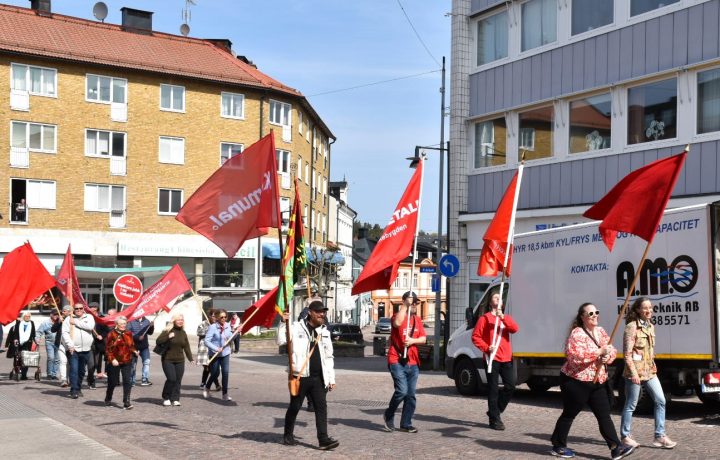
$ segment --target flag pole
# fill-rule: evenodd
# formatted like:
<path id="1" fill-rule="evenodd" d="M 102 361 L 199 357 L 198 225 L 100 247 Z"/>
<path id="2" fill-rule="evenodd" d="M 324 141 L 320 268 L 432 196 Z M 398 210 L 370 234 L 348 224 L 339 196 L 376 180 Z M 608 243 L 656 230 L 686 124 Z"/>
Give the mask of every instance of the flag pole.
<path id="1" fill-rule="evenodd" d="M 279 204 L 279 194 L 276 209 L 278 226 L 277 230 L 279 246 L 280 262 L 280 273 L 279 282 L 283 287 L 283 297 L 285 312 L 289 313 L 286 321 L 285 319 L 286 349 L 288 356 L 288 380 L 293 379 L 292 347 L 290 329 L 290 311 L 288 299 L 288 295 L 285 277 L 285 272 L 283 268 L 284 251 L 282 239 L 282 216 Z"/>
<path id="2" fill-rule="evenodd" d="M 420 183 L 418 198 L 417 222 L 415 230 L 411 268 L 410 285 L 410 293 L 414 295 L 414 280 L 416 260 L 417 250 L 417 245 L 420 223 L 420 215 L 422 195 L 422 190 L 424 174 L 424 162 L 427 156 L 423 153 L 422 157 Z M 408 307 L 407 316 L 407 326 L 405 332 L 405 344 L 409 338 L 410 330 L 410 318 L 412 311 L 412 306 Z M 408 345 L 406 344 L 403 350 L 403 358 L 407 358 Z M 414 298 L 413 295 L 410 296 Z"/>
<path id="3" fill-rule="evenodd" d="M 52 292 L 52 288 L 51 288 L 47 290 L 53 303 L 55 309 L 60 317 L 62 317 L 61 313 L 54 296 Z"/>
<path id="4" fill-rule="evenodd" d="M 196 303 L 198 306 L 202 314 L 206 321 L 210 322 L 208 317 L 207 314 L 204 309 L 200 304 Z M 198 297 L 196 293 L 192 287 L 191 288 L 190 290 L 193 297 Z"/>
<path id="5" fill-rule="evenodd" d="M 239 334 L 243 327 L 260 309 L 256 307 L 256 308 L 248 317 L 245 321 L 241 322 L 240 326 L 236 330 L 232 335 L 214 355 L 208 360 L 208 365 L 221 353 L 223 349 L 229 345 L 235 337 Z"/>
<path id="6" fill-rule="evenodd" d="M 513 246 L 515 221 L 521 183 L 524 166 L 525 151 L 523 151 L 521 161 L 517 171 L 518 176 L 515 186 L 511 216 L 505 253 L 499 294 L 500 296 L 498 308 L 501 312 L 503 308 L 503 296 L 505 280 L 506 280 L 507 266 Z M 496 320 L 493 331 L 493 336 L 491 342 L 493 349 L 487 357 L 486 373 L 492 373 L 492 363 L 497 353 L 497 349 L 502 338 L 502 331 L 498 336 L 498 331 L 500 322 Z"/>

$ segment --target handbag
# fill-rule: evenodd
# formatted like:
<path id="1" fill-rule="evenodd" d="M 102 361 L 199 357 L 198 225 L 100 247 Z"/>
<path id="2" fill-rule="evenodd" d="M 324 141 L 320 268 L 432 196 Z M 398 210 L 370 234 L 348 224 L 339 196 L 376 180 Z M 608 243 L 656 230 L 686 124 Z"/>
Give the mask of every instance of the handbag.
<path id="1" fill-rule="evenodd" d="M 165 341 L 167 342 L 160 343 L 156 343 L 155 347 L 153 348 L 153 352 L 162 356 L 166 353 L 169 347 L 170 341 Z"/>
<path id="2" fill-rule="evenodd" d="M 315 343 L 310 351 L 307 356 L 304 363 L 297 376 L 293 376 L 292 372 L 289 377 L 288 384 L 289 391 L 291 396 L 296 396 L 299 394 L 301 374 L 303 373 L 308 363 L 311 356 L 315 350 L 319 341 L 319 337 L 317 335 L 316 338 Z"/>

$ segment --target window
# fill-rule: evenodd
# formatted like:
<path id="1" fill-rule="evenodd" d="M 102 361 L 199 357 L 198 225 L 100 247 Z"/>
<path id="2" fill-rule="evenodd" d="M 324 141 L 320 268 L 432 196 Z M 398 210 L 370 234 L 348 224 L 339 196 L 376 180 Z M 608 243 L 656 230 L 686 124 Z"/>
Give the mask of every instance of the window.
<path id="1" fill-rule="evenodd" d="M 302 181 L 302 158 L 300 157 L 298 157 L 297 172 L 297 177 L 298 181 Z"/>
<path id="2" fill-rule="evenodd" d="M 479 20 L 477 24 L 477 65 L 482 65 L 508 56 L 508 11 L 502 12 Z"/>
<path id="3" fill-rule="evenodd" d="M 290 152 L 284 150 L 276 149 L 277 160 L 278 168 L 278 174 L 288 174 L 289 172 Z"/>
<path id="4" fill-rule="evenodd" d="M 299 119 L 298 124 L 298 131 L 301 136 L 303 135 L 303 113 L 298 111 L 298 115 Z"/>
<path id="5" fill-rule="evenodd" d="M 86 130 L 85 149 L 85 156 L 92 156 L 103 157 L 116 156 L 120 157 L 125 156 L 126 144 L 126 133 L 95 130 Z"/>
<path id="6" fill-rule="evenodd" d="M 159 140 L 159 160 L 161 163 L 180 164 L 184 164 L 184 145 L 185 141 L 183 138 L 163 137 L 161 136 Z"/>
<path id="7" fill-rule="evenodd" d="M 310 166 L 308 162 L 306 162 L 305 165 L 305 181 L 306 185 L 309 184 L 310 172 Z"/>
<path id="8" fill-rule="evenodd" d="M 126 79 L 88 74 L 86 76 L 86 100 L 94 102 L 107 103 L 127 103 L 127 81 Z"/>
<path id="9" fill-rule="evenodd" d="M 553 126 L 554 110 L 552 106 L 547 106 L 519 114 L 519 122 L 518 139 L 519 143 L 518 162 L 522 157 L 523 150 L 526 151 L 525 159 L 528 160 L 551 157 L 553 153 Z"/>
<path id="10" fill-rule="evenodd" d="M 304 205 L 303 215 L 303 219 L 304 227 L 308 228 L 308 205 Z"/>
<path id="11" fill-rule="evenodd" d="M 185 88 L 182 86 L 169 85 L 165 84 L 160 84 L 160 107 L 162 110 L 184 112 L 185 110 Z"/>
<path id="12" fill-rule="evenodd" d="M 525 51 L 557 41 L 557 0 L 530 0 L 522 5 L 521 22 L 522 20 L 521 39 L 521 50 Z"/>
<path id="13" fill-rule="evenodd" d="M 311 129 L 309 120 L 308 119 L 307 125 L 307 129 L 305 134 L 306 136 L 306 141 L 309 142 L 310 142 L 310 138 L 312 129 Z"/>
<path id="14" fill-rule="evenodd" d="M 231 158 L 241 153 L 244 148 L 243 144 L 231 143 L 221 143 L 221 150 L 220 163 L 221 165 Z"/>
<path id="15" fill-rule="evenodd" d="M 36 123 L 18 122 L 13 120 L 11 130 L 11 146 L 18 148 L 26 148 L 32 151 L 47 153 L 56 153 L 56 126 Z"/>
<path id="16" fill-rule="evenodd" d="M 414 273 L 413 276 L 413 288 L 417 288 L 418 284 L 418 274 Z"/>
<path id="17" fill-rule="evenodd" d="M 280 208 L 282 223 L 282 230 L 287 231 L 289 227 L 290 215 L 290 199 L 286 197 L 280 197 Z"/>
<path id="18" fill-rule="evenodd" d="M 269 119 L 270 123 L 283 126 L 290 126 L 291 123 L 290 118 L 291 105 L 286 103 L 279 102 L 271 99 L 270 102 L 270 112 Z"/>
<path id="19" fill-rule="evenodd" d="M 182 205 L 183 197 L 183 191 L 176 189 L 169 189 L 159 188 L 158 213 L 162 215 L 174 215 L 178 213 Z"/>
<path id="20" fill-rule="evenodd" d="M 47 68 L 17 64 L 11 64 L 11 71 L 12 75 L 11 84 L 11 89 L 15 90 L 26 91 L 33 95 L 57 97 L 57 73 L 56 69 Z"/>
<path id="21" fill-rule="evenodd" d="M 482 122 L 475 124 L 475 141 L 473 163 L 473 168 L 480 168 L 489 166 L 502 165 L 506 163 L 506 151 L 507 147 L 506 138 L 506 122 L 504 117 Z"/>
<path id="22" fill-rule="evenodd" d="M 221 116 L 229 118 L 244 119 L 244 95 L 232 93 L 222 92 L 221 95 Z"/>
<path id="23" fill-rule="evenodd" d="M 571 34 L 575 35 L 595 29 L 612 23 L 614 19 L 614 0 L 572 0 L 572 26 Z"/>
<path id="24" fill-rule="evenodd" d="M 720 131 L 720 69 L 714 69 L 698 73 L 697 78 L 697 133 L 700 134 L 717 131 Z"/>
<path id="25" fill-rule="evenodd" d="M 677 3 L 681 0 L 631 0 L 630 11 L 630 15 L 633 16 L 648 12 L 656 9 L 675 3 Z"/>
<path id="26" fill-rule="evenodd" d="M 578 153 L 611 148 L 611 93 L 607 93 L 570 102 L 570 153 Z"/>
<path id="27" fill-rule="evenodd" d="M 56 209 L 56 181 L 32 180 L 27 180 L 27 207 L 30 209 Z"/>
<path id="28" fill-rule="evenodd" d="M 99 212 L 124 211 L 125 205 L 125 187 L 119 186 L 92 184 L 85 184 L 84 197 L 84 211 Z"/>
<path id="29" fill-rule="evenodd" d="M 628 144 L 635 144 L 673 138 L 676 138 L 677 116 L 677 80 L 673 78 L 628 89 Z"/>

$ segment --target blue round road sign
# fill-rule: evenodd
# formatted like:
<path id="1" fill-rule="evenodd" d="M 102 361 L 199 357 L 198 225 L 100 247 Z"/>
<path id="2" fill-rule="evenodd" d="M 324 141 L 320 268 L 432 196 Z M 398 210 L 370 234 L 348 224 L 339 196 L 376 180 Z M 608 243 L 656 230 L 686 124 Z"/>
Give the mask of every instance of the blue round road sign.
<path id="1" fill-rule="evenodd" d="M 440 260 L 440 271 L 442 275 L 448 277 L 452 277 L 456 276 L 458 272 L 460 267 L 460 263 L 458 258 L 451 254 L 445 254 Z"/>

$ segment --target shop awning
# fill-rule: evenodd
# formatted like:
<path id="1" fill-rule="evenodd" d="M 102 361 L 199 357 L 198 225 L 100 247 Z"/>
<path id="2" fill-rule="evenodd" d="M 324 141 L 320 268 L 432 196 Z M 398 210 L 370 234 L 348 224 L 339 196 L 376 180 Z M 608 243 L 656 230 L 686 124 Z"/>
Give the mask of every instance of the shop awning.
<path id="1" fill-rule="evenodd" d="M 159 277 L 163 275 L 173 267 L 169 266 L 145 267 L 111 268 L 95 267 L 77 266 L 75 267 L 78 277 L 87 280 L 114 279 L 124 274 L 132 274 L 141 278 L 152 277 Z M 61 266 L 56 266 L 55 270 L 56 276 L 59 272 Z"/>

